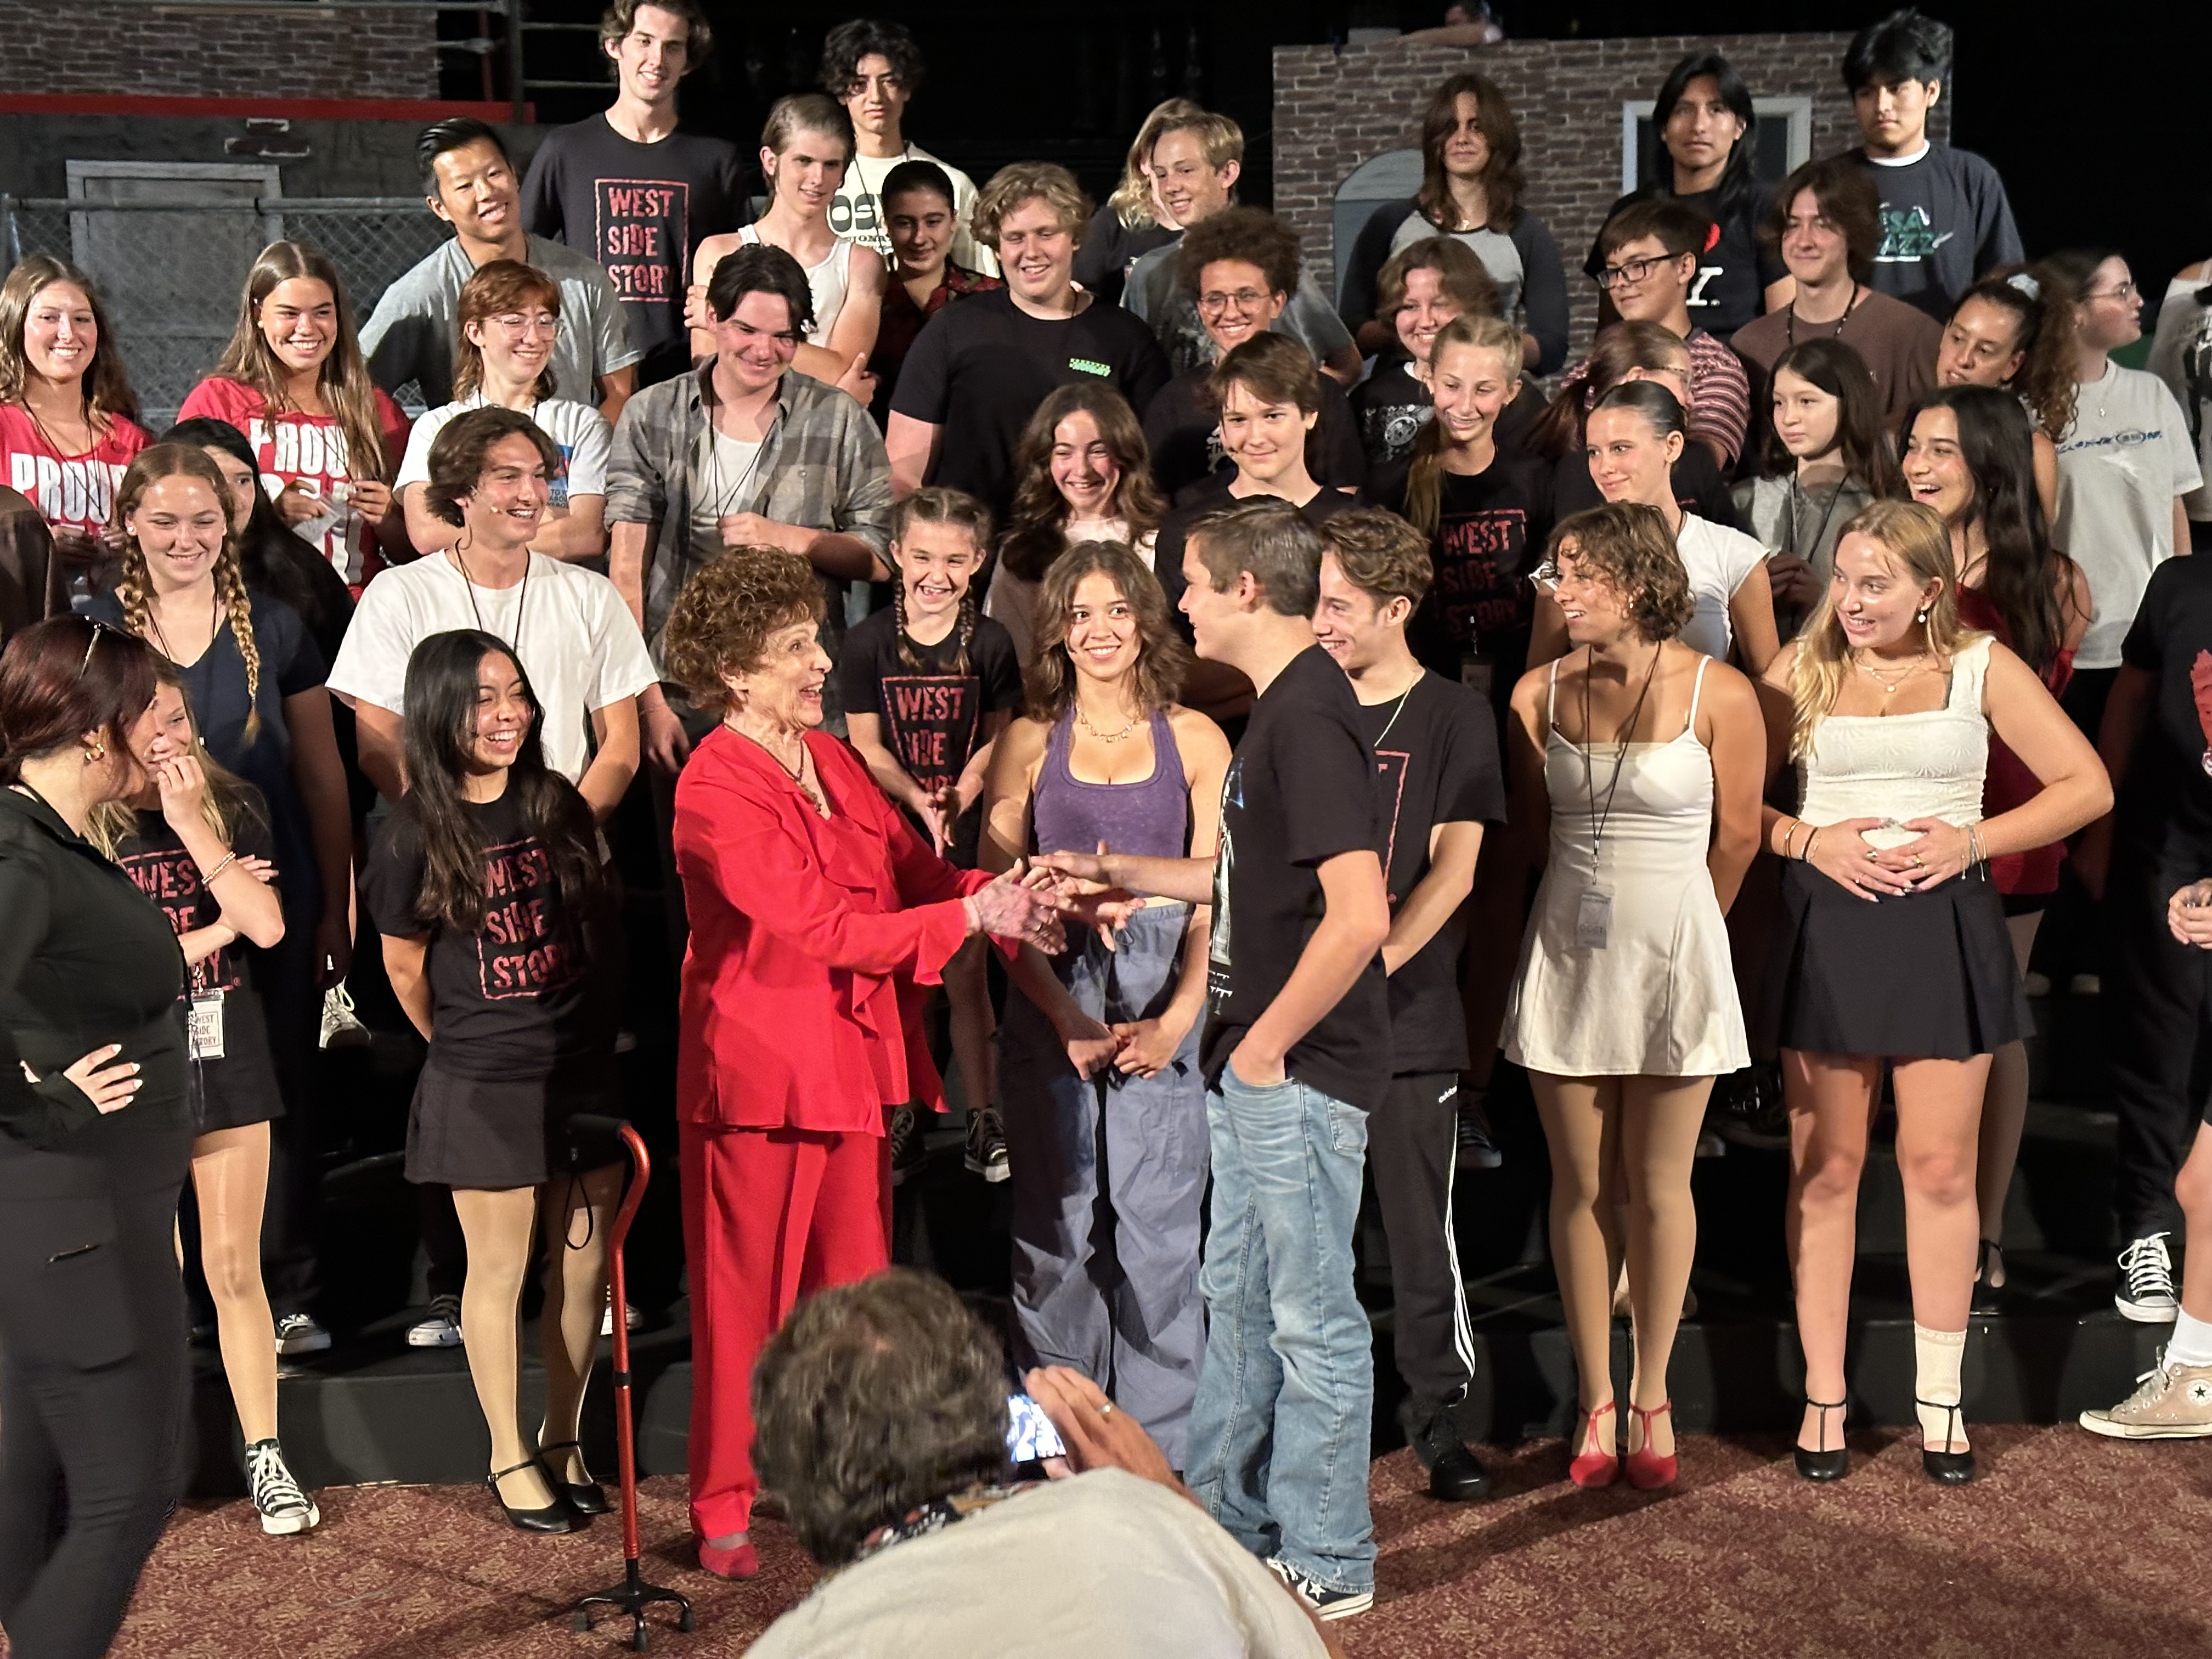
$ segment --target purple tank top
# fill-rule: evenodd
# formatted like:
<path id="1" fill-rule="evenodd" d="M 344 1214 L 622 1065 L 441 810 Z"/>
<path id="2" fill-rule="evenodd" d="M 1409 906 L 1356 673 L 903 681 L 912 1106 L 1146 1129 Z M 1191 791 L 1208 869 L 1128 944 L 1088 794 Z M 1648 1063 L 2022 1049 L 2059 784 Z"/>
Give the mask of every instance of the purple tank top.
<path id="1" fill-rule="evenodd" d="M 1076 779 L 1067 768 L 1073 713 L 1064 714 L 1052 728 L 1031 803 L 1035 845 L 1039 851 L 1091 851 L 1103 841 L 1114 851 L 1158 857 L 1183 857 L 1188 850 L 1189 793 L 1170 724 L 1164 713 L 1155 711 L 1150 720 L 1154 763 L 1151 775 L 1141 781 L 1110 786 Z"/>

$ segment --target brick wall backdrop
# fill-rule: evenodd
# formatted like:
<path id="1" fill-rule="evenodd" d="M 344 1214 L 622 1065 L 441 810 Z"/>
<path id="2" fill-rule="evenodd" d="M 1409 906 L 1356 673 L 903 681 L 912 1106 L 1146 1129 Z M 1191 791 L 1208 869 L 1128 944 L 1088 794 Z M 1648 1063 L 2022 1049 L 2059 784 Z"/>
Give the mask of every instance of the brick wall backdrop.
<path id="1" fill-rule="evenodd" d="M 1829 155 L 1856 143 L 1856 127 L 1838 71 L 1847 33 L 1801 33 L 1506 42 L 1483 48 L 1447 47 L 1405 38 L 1334 50 L 1328 46 L 1280 46 L 1274 51 L 1274 209 L 1302 234 L 1307 262 L 1325 285 L 1334 285 L 1333 209 L 1337 187 L 1357 167 L 1382 152 L 1418 145 L 1419 115 L 1433 87 L 1449 75 L 1474 68 L 1494 79 L 1510 99 L 1522 131 L 1527 208 L 1542 219 L 1558 240 L 1567 270 L 1577 356 L 1595 325 L 1596 292 L 1579 268 L 1607 208 L 1621 193 L 1621 103 L 1632 98 L 1645 105 L 1674 62 L 1692 50 L 1716 48 L 1734 62 L 1756 97 L 1800 95 L 1812 99 L 1811 154 Z M 1954 88 L 1948 82 L 1929 127 L 1938 142 L 1948 137 Z"/>
<path id="2" fill-rule="evenodd" d="M 366 9 L 319 12 L 314 7 L 277 3 L 253 11 L 197 12 L 99 0 L 0 0 L 0 92 L 256 97 L 432 99 L 438 95 L 434 13 L 428 9 Z"/>

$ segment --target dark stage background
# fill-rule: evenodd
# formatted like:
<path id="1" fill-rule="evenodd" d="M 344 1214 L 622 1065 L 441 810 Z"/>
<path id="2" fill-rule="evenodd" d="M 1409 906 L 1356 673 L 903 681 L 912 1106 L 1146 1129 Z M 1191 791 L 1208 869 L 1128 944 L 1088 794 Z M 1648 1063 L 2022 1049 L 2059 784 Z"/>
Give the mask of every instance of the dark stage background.
<path id="1" fill-rule="evenodd" d="M 874 5 L 707 1 L 719 35 L 714 60 L 684 89 L 686 121 L 750 145 L 769 102 L 786 92 L 813 88 L 822 34 L 838 20 L 866 11 L 905 21 L 930 58 L 930 77 L 909 113 L 910 136 L 977 178 L 1018 157 L 1063 161 L 1097 194 L 1110 188 L 1137 121 L 1160 98 L 1183 94 L 1236 116 L 1249 137 L 1243 198 L 1264 206 L 1271 198 L 1272 46 L 1341 40 L 1351 27 L 1415 29 L 1442 22 L 1443 5 L 1293 0 L 1196 6 L 1132 0 L 1106 8 L 951 0 L 878 0 Z M 1983 0 L 1937 0 L 1923 8 L 1957 31 L 1954 142 L 1986 155 L 2002 173 L 2030 253 L 2082 243 L 2117 245 L 2154 296 L 2175 269 L 2212 251 L 2212 3 L 2166 0 L 2104 10 Z M 1888 4 L 1806 4 L 1803 0 L 1683 0 L 1662 6 L 1611 0 L 1504 0 L 1500 20 L 1514 38 L 1853 29 L 1888 12 Z M 592 35 L 582 32 L 533 38 L 532 76 L 597 79 Z M 576 119 L 605 103 L 595 90 L 538 94 L 542 121 Z M 601 0 L 533 0 L 533 19 L 596 19 Z M 473 69 L 455 64 L 453 95 L 467 96 Z M 471 22 L 456 14 L 448 27 L 465 33 Z"/>

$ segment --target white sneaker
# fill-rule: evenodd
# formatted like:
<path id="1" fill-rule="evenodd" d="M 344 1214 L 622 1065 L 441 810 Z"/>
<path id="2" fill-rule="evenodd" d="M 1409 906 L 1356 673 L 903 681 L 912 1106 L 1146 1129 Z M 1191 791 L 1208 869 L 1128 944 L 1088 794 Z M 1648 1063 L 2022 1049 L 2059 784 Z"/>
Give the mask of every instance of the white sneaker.
<path id="1" fill-rule="evenodd" d="M 432 1297 L 428 1316 L 410 1328 L 405 1335 L 409 1346 L 445 1348 L 463 1346 L 464 1338 L 459 1322 L 460 1303 L 457 1296 L 440 1295 Z"/>
<path id="2" fill-rule="evenodd" d="M 2138 1379 L 2140 1386 L 2131 1397 L 2108 1410 L 2084 1410 L 2077 1419 L 2082 1428 L 2108 1437 L 2137 1439 L 2212 1437 L 2212 1367 L 2168 1364 L 2162 1350 L 2153 1370 Z"/>
<path id="3" fill-rule="evenodd" d="M 1268 1557 L 1264 1565 L 1322 1621 L 1333 1621 L 1364 1613 L 1373 1606 L 1373 1589 L 1363 1591 L 1330 1589 L 1279 1556 Z"/>
<path id="4" fill-rule="evenodd" d="M 368 1047 L 372 1036 L 355 1012 L 355 1005 L 345 985 L 342 982 L 325 990 L 318 1043 L 323 1049 Z"/>
<path id="5" fill-rule="evenodd" d="M 2124 1316 L 2137 1322 L 2167 1323 L 2175 1320 L 2179 1307 L 2165 1231 L 2136 1239 L 2117 1259 L 2125 1280 L 2115 1297 L 2116 1309 Z"/>
<path id="6" fill-rule="evenodd" d="M 319 1510 L 313 1500 L 301 1487 L 283 1460 L 276 1439 L 257 1442 L 246 1448 L 252 1500 L 259 1514 L 265 1534 L 290 1535 L 306 1532 L 319 1523 Z"/>

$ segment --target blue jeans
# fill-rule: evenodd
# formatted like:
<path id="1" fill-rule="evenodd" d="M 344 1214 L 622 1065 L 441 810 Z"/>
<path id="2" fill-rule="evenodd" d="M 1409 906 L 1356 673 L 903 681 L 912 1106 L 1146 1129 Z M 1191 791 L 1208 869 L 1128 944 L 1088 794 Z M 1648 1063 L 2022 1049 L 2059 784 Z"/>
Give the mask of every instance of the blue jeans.
<path id="1" fill-rule="evenodd" d="M 1245 1084 L 1227 1066 L 1206 1097 L 1213 1179 L 1210 1231 L 1200 1283 L 1209 1317 L 1208 1340 L 1190 1421 L 1188 1484 L 1215 1520 L 1256 1555 L 1278 1555 L 1328 1589 L 1357 1592 L 1373 1589 L 1376 1553 L 1367 1495 L 1373 1384 L 1371 1328 L 1355 1294 L 1352 1248 L 1366 1141 L 1366 1113 L 1291 1079 L 1263 1088 Z"/>

